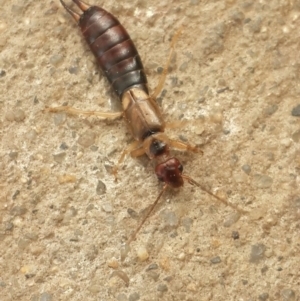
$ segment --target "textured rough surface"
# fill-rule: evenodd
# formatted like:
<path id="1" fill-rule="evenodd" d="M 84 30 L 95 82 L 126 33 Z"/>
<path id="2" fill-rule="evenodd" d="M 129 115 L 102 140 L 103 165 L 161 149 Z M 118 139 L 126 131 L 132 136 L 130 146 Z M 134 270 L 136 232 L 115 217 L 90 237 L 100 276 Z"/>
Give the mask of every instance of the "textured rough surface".
<path id="1" fill-rule="evenodd" d="M 299 188 L 300 158 L 299 140 L 300 120 L 294 109 L 299 106 L 300 88 L 300 61 L 299 54 L 300 0 L 255 1 L 241 0 L 210 1 L 180 0 L 176 1 L 162 0 L 94 1 L 117 16 L 132 36 L 143 59 L 151 90 L 155 88 L 168 54 L 170 38 L 183 23 L 183 28 L 163 92 L 158 99 L 167 121 L 187 120 L 182 126 L 168 130 L 169 136 L 200 145 L 204 155 L 175 152 L 183 163 L 185 172 L 214 192 L 226 196 L 229 202 L 249 212 L 238 218 L 236 212 L 200 190 L 187 184 L 179 191 L 168 191 L 129 249 L 123 244 L 136 227 L 142 215 L 155 199 L 161 188 L 154 175 L 152 163 L 146 158 L 135 159 L 127 158 L 119 171 L 119 181 L 115 183 L 111 171 L 121 152 L 132 139 L 123 121 L 102 121 L 94 117 L 70 116 L 63 113 L 52 114 L 42 111 L 48 106 L 68 105 L 88 110 L 117 111 L 120 107 L 107 82 L 96 67 L 94 59 L 70 16 L 65 12 L 58 1 L 27 1 L 7 0 L 1 5 L 0 30 L 0 110 L 1 135 L 0 157 L 0 301 L 17 300 L 264 300 L 299 300 L 300 193 Z"/>

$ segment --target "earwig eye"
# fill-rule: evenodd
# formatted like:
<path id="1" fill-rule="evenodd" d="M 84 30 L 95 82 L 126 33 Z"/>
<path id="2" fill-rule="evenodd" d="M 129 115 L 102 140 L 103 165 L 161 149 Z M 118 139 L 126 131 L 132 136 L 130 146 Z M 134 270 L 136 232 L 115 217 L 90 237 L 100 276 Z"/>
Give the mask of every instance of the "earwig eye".
<path id="1" fill-rule="evenodd" d="M 178 169 L 182 174 L 183 171 L 183 167 L 180 163 L 180 165 L 178 165 Z"/>

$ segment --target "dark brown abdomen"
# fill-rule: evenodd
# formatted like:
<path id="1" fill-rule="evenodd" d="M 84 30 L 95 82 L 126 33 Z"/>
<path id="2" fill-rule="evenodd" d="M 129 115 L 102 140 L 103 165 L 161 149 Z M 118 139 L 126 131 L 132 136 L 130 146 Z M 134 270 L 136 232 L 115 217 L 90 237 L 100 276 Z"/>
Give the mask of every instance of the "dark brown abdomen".
<path id="1" fill-rule="evenodd" d="M 125 29 L 114 16 L 100 7 L 92 6 L 82 14 L 79 21 L 79 25 L 85 38 L 96 58 L 99 65 L 108 79 L 117 95 L 121 98 L 124 92 L 134 86 L 139 85 L 148 95 L 147 80 L 141 60 L 134 44 Z"/>

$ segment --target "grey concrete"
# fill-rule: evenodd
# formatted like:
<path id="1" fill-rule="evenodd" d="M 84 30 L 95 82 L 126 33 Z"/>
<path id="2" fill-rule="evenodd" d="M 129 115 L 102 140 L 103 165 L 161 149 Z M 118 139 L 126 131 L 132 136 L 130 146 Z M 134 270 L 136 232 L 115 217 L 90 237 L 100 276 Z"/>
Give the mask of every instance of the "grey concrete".
<path id="1" fill-rule="evenodd" d="M 299 65 L 299 51 L 300 1 L 272 1 L 193 1 L 143 0 L 94 2 L 115 14 L 122 22 L 136 43 L 144 63 L 152 91 L 159 80 L 159 69 L 164 66 L 168 55 L 170 38 L 183 23 L 183 31 L 175 48 L 175 54 L 160 102 L 167 121 L 189 121 L 167 131 L 170 136 L 197 144 L 205 154 L 174 153 L 183 162 L 185 172 L 213 192 L 247 212 L 239 216 L 237 210 L 225 205 L 199 189 L 188 184 L 178 191 L 168 191 L 137 237 L 125 259 L 121 262 L 121 247 L 138 224 L 139 218 L 155 199 L 161 188 L 153 172 L 153 164 L 145 157 L 138 159 L 127 158 L 119 171 L 119 181 L 115 183 L 111 171 L 121 152 L 132 140 L 123 120 L 102 121 L 95 117 L 72 116 L 42 112 L 47 107 L 66 104 L 87 110 L 108 111 L 119 109 L 118 101 L 95 65 L 95 61 L 76 26 L 57 1 L 30 1 L 1 0 L 0 35 L 0 120 L 1 124 L 0 171 L 0 300 L 218 300 L 300 300 L 299 279 L 299 222 L 300 120 L 295 107 L 300 104 Z"/>

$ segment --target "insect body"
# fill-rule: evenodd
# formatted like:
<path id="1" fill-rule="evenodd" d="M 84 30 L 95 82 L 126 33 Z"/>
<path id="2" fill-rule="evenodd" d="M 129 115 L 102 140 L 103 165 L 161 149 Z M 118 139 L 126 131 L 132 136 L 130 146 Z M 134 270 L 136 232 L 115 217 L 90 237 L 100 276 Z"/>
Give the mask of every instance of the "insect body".
<path id="1" fill-rule="evenodd" d="M 124 112 L 123 113 L 135 140 L 141 143 L 133 151 L 134 155 L 141 155 L 145 152 L 150 159 L 155 159 L 160 162 L 156 167 L 155 171 L 159 180 L 172 187 L 179 187 L 183 185 L 182 170 L 183 168 L 178 159 L 169 157 L 169 145 L 182 149 L 197 151 L 195 147 L 170 139 L 164 134 L 165 124 L 159 109 L 154 99 L 150 97 L 147 84 L 147 80 L 140 57 L 133 42 L 125 29 L 113 15 L 101 8 L 96 6 L 90 6 L 79 0 L 73 0 L 84 13 L 80 15 L 72 10 L 61 0 L 62 5 L 73 17 L 77 21 L 79 26 L 99 65 L 109 81 L 122 103 Z"/>
<path id="2" fill-rule="evenodd" d="M 154 95 L 150 96 L 148 91 L 147 80 L 140 57 L 133 42 L 125 29 L 114 16 L 102 8 L 95 6 L 90 6 L 79 0 L 72 0 L 83 12 L 81 15 L 72 10 L 65 4 L 63 0 L 60 0 L 63 6 L 77 22 L 82 32 L 100 67 L 112 86 L 122 103 L 123 109 L 123 114 L 129 126 L 135 141 L 122 156 L 120 161 L 121 163 L 126 153 L 131 153 L 131 155 L 136 157 L 146 153 L 150 159 L 155 159 L 157 163 L 155 170 L 158 179 L 165 184 L 163 189 L 133 236 L 134 237 L 150 214 L 162 194 L 168 186 L 175 188 L 182 187 L 185 178 L 189 183 L 199 186 L 204 190 L 215 197 L 219 198 L 207 190 L 188 176 L 183 174 L 183 167 L 177 158 L 170 156 L 170 146 L 182 150 L 188 150 L 196 152 L 197 148 L 191 145 L 178 141 L 170 139 L 164 134 L 165 124 L 160 111 L 155 101 L 155 97 L 159 94 L 165 78 L 166 72 L 166 67 L 162 77 L 162 83 L 158 87 Z"/>

